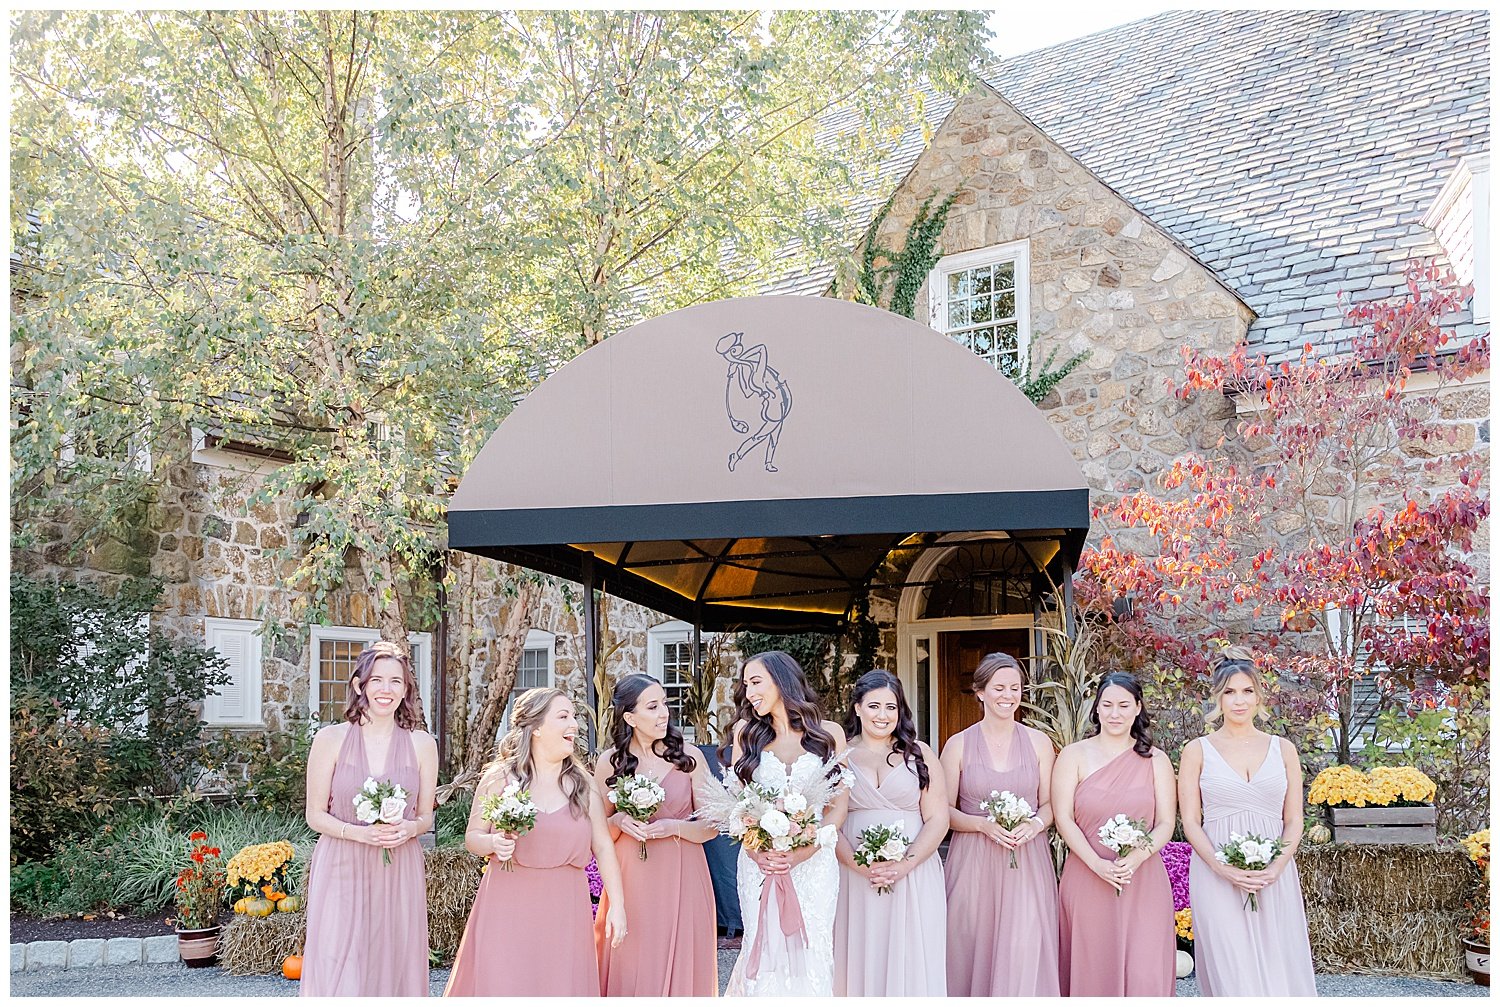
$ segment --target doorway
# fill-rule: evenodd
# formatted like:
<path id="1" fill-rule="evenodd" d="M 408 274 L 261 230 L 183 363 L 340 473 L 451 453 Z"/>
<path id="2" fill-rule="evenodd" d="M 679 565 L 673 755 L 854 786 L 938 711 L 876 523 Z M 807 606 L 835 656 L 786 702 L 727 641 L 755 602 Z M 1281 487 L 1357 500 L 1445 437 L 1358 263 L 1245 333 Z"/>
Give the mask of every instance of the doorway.
<path id="1" fill-rule="evenodd" d="M 1030 631 L 1022 628 L 1001 628 L 952 631 L 938 633 L 937 692 L 938 750 L 953 736 L 980 720 L 983 713 L 972 692 L 972 676 L 982 659 L 992 652 L 1006 652 L 1024 663 L 1029 653 Z"/>

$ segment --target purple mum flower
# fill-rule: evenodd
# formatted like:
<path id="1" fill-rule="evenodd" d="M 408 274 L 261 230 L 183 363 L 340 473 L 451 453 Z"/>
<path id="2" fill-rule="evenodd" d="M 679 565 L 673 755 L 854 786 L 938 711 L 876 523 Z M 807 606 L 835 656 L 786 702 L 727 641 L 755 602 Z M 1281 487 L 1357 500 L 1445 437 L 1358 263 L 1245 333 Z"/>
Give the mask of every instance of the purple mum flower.
<path id="1" fill-rule="evenodd" d="M 1161 856 L 1169 877 L 1172 891 L 1174 912 L 1189 907 L 1190 903 L 1189 882 L 1189 868 L 1191 857 L 1191 845 L 1186 842 L 1168 842 L 1162 847 Z"/>
<path id="2" fill-rule="evenodd" d="M 586 868 L 593 915 L 597 918 L 598 901 L 603 891 L 602 878 L 598 870 L 596 859 L 591 858 Z"/>

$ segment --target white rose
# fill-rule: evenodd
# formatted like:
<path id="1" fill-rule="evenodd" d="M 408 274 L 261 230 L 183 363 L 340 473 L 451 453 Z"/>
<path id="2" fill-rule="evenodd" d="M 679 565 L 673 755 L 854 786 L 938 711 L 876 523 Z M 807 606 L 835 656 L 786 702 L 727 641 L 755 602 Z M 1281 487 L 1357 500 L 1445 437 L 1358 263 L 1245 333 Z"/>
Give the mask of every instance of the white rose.
<path id="1" fill-rule="evenodd" d="M 406 801 L 402 798 L 392 796 L 385 799 L 381 803 L 378 816 L 381 821 L 388 823 L 394 823 L 400 820 L 406 808 Z"/>
<path id="2" fill-rule="evenodd" d="M 899 861 L 903 859 L 907 848 L 906 843 L 899 838 L 892 838 L 882 845 L 878 851 L 878 856 L 885 861 Z"/>
<path id="3" fill-rule="evenodd" d="M 792 839 L 788 836 L 776 836 L 772 841 L 772 850 L 780 852 L 789 851 L 792 847 Z"/>
<path id="4" fill-rule="evenodd" d="M 618 792 L 614 790 L 610 790 L 607 795 L 610 802 L 617 805 L 620 799 Z"/>
<path id="5" fill-rule="evenodd" d="M 361 788 L 363 792 L 372 794 L 376 792 L 378 788 L 378 783 L 373 777 L 368 777 Z"/>
<path id="6" fill-rule="evenodd" d="M 633 805 L 640 807 L 648 807 L 652 805 L 656 802 L 656 796 L 652 788 L 643 786 L 633 789 L 630 793 L 629 798 Z"/>
<path id="7" fill-rule="evenodd" d="M 355 812 L 358 820 L 367 824 L 372 824 L 378 820 L 378 812 L 370 802 L 366 801 L 355 801 Z"/>
<path id="8" fill-rule="evenodd" d="M 788 835 L 792 824 L 784 813 L 773 808 L 765 812 L 761 817 L 759 821 L 760 828 L 773 837 L 784 837 Z"/>
<path id="9" fill-rule="evenodd" d="M 1219 850 L 1215 852 L 1215 857 L 1218 862 L 1225 864 L 1229 864 L 1229 858 L 1223 850 Z"/>
<path id="10" fill-rule="evenodd" d="M 806 810 L 808 805 L 805 795 L 794 791 L 786 794 L 783 801 L 784 810 L 789 814 L 796 814 Z"/>

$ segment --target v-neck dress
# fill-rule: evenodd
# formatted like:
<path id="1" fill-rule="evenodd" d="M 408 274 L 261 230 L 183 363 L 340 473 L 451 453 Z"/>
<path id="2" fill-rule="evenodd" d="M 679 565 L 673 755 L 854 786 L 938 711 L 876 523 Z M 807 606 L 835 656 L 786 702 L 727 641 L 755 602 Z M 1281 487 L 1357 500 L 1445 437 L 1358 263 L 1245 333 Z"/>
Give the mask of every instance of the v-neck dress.
<path id="1" fill-rule="evenodd" d="M 1205 996 L 1316 996 L 1316 990 L 1304 904 L 1295 860 L 1278 879 L 1257 894 L 1258 911 L 1248 909 L 1245 895 L 1215 873 L 1194 851 L 1190 863 L 1189 876 L 1198 980 Z M 1280 740 L 1272 737 L 1265 759 L 1248 781 L 1236 772 L 1206 737 L 1198 742 L 1205 751 L 1199 780 L 1205 833 L 1216 849 L 1229 841 L 1231 833 L 1274 839 L 1282 834 L 1287 781 Z"/>
<path id="2" fill-rule="evenodd" d="M 842 864 L 834 931 L 834 971 L 833 992 L 835 996 L 942 996 L 946 994 L 944 873 L 940 858 L 934 853 L 884 894 L 878 894 L 867 879 Z M 908 840 L 915 841 L 924 823 L 919 809 L 922 791 L 917 777 L 904 759 L 896 758 L 879 784 L 850 760 L 855 779 L 850 790 L 848 815 L 840 832 L 857 849 L 861 831 L 875 825 L 899 824 Z M 941 773 L 940 765 L 930 764 L 929 773 Z"/>
<path id="3" fill-rule="evenodd" d="M 535 827 L 515 841 L 514 870 L 506 871 L 490 857 L 465 928 L 444 996 L 600 996 L 598 965 L 594 947 L 592 910 L 586 870 L 591 854 L 592 825 L 587 814 L 574 817 L 572 807 L 566 803 L 559 809 L 538 814 Z"/>
<path id="4" fill-rule="evenodd" d="M 1010 868 L 1010 853 L 981 832 L 953 832 L 947 857 L 948 991 L 950 996 L 1057 996 L 1059 992 L 1058 953 L 1058 890 L 1048 836 L 1039 835 L 1016 850 L 1017 867 Z M 980 804 L 994 792 L 1011 792 L 1038 809 L 1040 801 L 1040 768 L 1027 726 L 1015 725 L 1005 770 L 996 770 L 979 723 L 965 730 L 957 809 L 971 815 L 984 816 Z"/>
<path id="5" fill-rule="evenodd" d="M 310 861 L 307 894 L 307 928 L 299 996 L 429 996 L 427 903 L 424 854 L 416 838 L 389 850 L 391 863 L 383 863 L 382 849 L 326 833 L 319 837 Z M 371 773 L 361 725 L 349 725 L 337 756 L 326 811 L 341 821 L 363 827 L 354 814 L 354 798 Z M 410 794 L 405 818 L 415 819 L 421 777 L 409 731 L 398 728 L 392 734 L 384 772 L 376 778 L 396 783 Z"/>
<path id="6" fill-rule="evenodd" d="M 1175 996 L 1175 930 L 1170 882 L 1158 851 L 1152 851 L 1120 893 L 1070 853 L 1060 881 L 1060 975 L 1062 996 Z M 1074 820 L 1098 856 L 1113 861 L 1117 855 L 1098 840 L 1098 828 L 1118 814 L 1144 821 L 1148 829 L 1154 829 L 1156 805 L 1152 760 L 1129 748 L 1079 784 L 1074 795 Z"/>

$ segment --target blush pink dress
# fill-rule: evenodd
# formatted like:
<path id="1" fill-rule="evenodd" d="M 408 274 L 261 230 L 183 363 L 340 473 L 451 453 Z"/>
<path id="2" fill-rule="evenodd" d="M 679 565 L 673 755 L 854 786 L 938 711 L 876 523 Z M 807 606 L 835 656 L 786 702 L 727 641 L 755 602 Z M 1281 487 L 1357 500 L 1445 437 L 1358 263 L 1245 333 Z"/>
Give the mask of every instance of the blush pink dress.
<path id="1" fill-rule="evenodd" d="M 1204 996 L 1308 997 L 1317 996 L 1304 904 L 1295 860 L 1289 864 L 1278 880 L 1257 894 L 1258 911 L 1249 911 L 1244 894 L 1214 873 L 1194 852 L 1190 862 L 1190 892 L 1199 985 Z M 1206 737 L 1198 742 L 1204 749 L 1200 784 L 1204 830 L 1217 850 L 1234 833 L 1272 839 L 1282 835 L 1287 782 L 1280 740 L 1273 737 L 1260 767 L 1247 782 L 1224 759 Z"/>
<path id="2" fill-rule="evenodd" d="M 389 851 L 391 864 L 384 864 L 380 848 L 326 834 L 319 837 L 310 861 L 307 894 L 307 928 L 299 996 L 429 996 L 425 860 L 419 841 L 415 838 Z M 416 796 L 420 791 L 420 774 L 409 731 L 397 728 L 391 739 L 385 770 L 376 775 L 368 764 L 361 725 L 350 725 L 341 745 L 331 783 L 328 812 L 341 821 L 363 826 L 354 816 L 353 800 L 367 778 L 390 779 L 410 794 L 406 819 L 416 818 Z"/>
<path id="3" fill-rule="evenodd" d="M 1057 996 L 1059 992 L 1058 957 L 1058 889 L 1048 838 L 1042 834 L 1016 850 L 1017 868 L 1010 868 L 1009 852 L 982 833 L 953 832 L 947 862 L 947 983 L 950 996 Z M 964 731 L 958 809 L 970 815 L 983 815 L 980 805 L 993 791 L 1008 791 L 1026 800 L 1035 809 L 1039 804 L 1039 764 L 1026 726 L 1015 726 L 1005 769 L 995 769 L 979 723 Z"/>
<path id="4" fill-rule="evenodd" d="M 591 856 L 591 825 L 587 813 L 575 818 L 569 803 L 559 809 L 538 814 L 536 826 L 516 841 L 513 872 L 491 858 L 480 884 L 443 996 L 600 996 L 599 978 L 592 937 L 591 904 L 585 870 Z"/>
<path id="5" fill-rule="evenodd" d="M 604 996 L 684 996 L 713 997 L 718 995 L 716 907 L 703 844 L 675 838 L 648 840 L 646 861 L 639 858 L 640 841 L 622 833 L 615 842 L 628 920 L 628 935 L 618 948 L 611 948 L 604 931 L 609 897 L 602 895 L 594 927 L 601 990 Z M 652 819 L 688 819 L 695 810 L 692 777 L 674 768 L 660 782 L 667 795 Z"/>
<path id="6" fill-rule="evenodd" d="M 1158 851 L 1150 854 L 1120 894 L 1070 853 L 1060 882 L 1060 990 L 1063 996 L 1175 996 L 1175 928 L 1170 882 Z M 1117 855 L 1098 841 L 1097 831 L 1104 822 L 1118 814 L 1146 822 L 1148 830 L 1155 827 L 1155 794 L 1152 761 L 1128 749 L 1079 784 L 1074 796 L 1074 819 L 1097 855 L 1112 861 Z"/>

